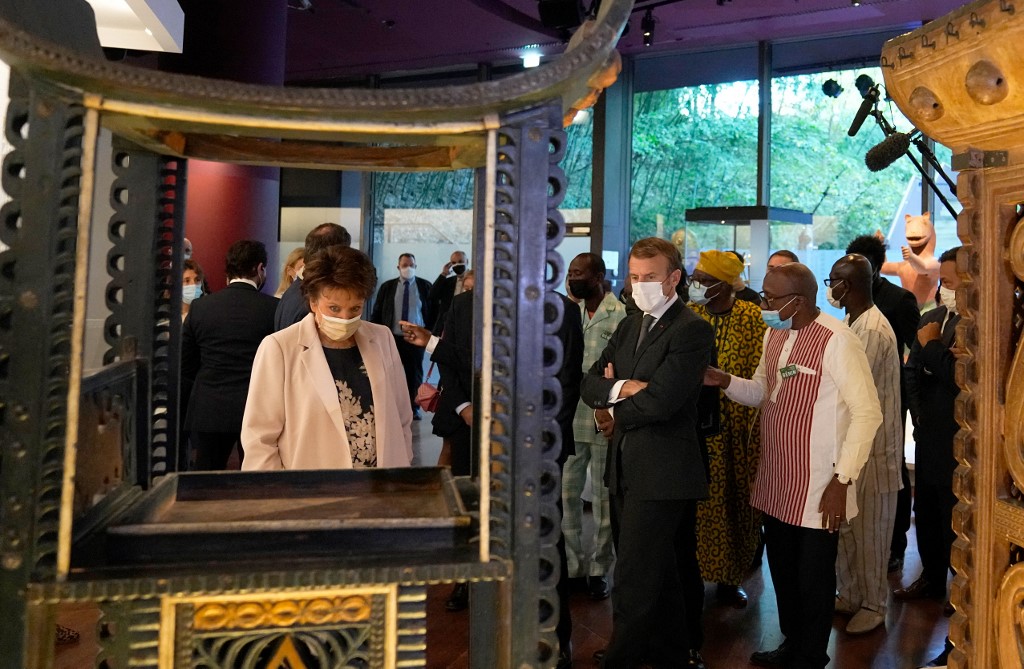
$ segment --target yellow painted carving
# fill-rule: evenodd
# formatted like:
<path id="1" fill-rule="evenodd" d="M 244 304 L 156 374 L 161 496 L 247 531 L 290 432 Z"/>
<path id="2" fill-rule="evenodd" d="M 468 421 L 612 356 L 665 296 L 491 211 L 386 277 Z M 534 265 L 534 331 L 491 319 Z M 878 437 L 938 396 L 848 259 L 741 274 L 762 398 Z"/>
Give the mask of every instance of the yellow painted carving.
<path id="1" fill-rule="evenodd" d="M 293 642 L 292 637 L 289 636 L 284 638 L 277 651 L 265 667 L 265 669 L 307 669 Z"/>
<path id="2" fill-rule="evenodd" d="M 1004 452 L 1010 474 L 1017 483 L 1024 485 L 1024 343 L 1018 344 L 1007 381 L 1006 392 L 1006 405 L 1004 423 Z M 1009 251 L 1009 260 L 1014 273 L 1019 279 L 1024 280 L 1024 224 L 1018 223 L 1011 236 Z"/>
<path id="3" fill-rule="evenodd" d="M 306 600 L 280 599 L 268 601 L 257 601 L 229 602 L 220 601 L 205 603 L 197 606 L 193 618 L 193 623 L 195 631 L 214 631 L 224 629 L 253 629 L 259 627 L 289 627 L 297 625 L 316 625 L 338 623 L 366 622 L 370 619 L 372 611 L 372 598 L 362 595 L 323 597 Z"/>
<path id="4" fill-rule="evenodd" d="M 1024 642 L 1024 563 L 1014 564 L 1004 575 L 997 597 L 997 637 L 999 664 L 999 669 L 1018 669 L 1021 665 L 1020 647 Z"/>

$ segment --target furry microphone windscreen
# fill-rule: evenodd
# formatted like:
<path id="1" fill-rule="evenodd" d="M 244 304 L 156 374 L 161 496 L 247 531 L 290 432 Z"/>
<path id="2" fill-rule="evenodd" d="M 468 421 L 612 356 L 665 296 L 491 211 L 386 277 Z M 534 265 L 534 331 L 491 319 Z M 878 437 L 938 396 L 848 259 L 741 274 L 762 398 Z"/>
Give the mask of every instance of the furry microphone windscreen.
<path id="1" fill-rule="evenodd" d="M 896 132 L 887 137 L 881 142 L 869 150 L 865 156 L 865 163 L 869 170 L 876 172 L 887 168 L 907 152 L 911 142 L 909 134 Z"/>

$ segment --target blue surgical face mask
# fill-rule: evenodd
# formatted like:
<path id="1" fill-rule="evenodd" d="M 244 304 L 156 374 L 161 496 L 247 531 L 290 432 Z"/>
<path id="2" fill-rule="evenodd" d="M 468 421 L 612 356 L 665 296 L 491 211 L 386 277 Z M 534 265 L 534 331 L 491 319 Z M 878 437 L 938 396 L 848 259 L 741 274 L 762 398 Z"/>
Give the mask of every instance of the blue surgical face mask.
<path id="1" fill-rule="evenodd" d="M 761 310 L 762 318 L 766 325 L 774 329 L 787 330 L 792 328 L 793 320 L 793 316 L 784 320 L 780 318 L 780 312 L 797 298 L 795 296 L 781 308 L 777 310 Z"/>
<path id="2" fill-rule="evenodd" d="M 185 304 L 189 304 L 197 298 L 202 295 L 202 290 L 201 285 L 195 284 L 197 285 L 188 285 L 182 287 L 182 299 Z"/>

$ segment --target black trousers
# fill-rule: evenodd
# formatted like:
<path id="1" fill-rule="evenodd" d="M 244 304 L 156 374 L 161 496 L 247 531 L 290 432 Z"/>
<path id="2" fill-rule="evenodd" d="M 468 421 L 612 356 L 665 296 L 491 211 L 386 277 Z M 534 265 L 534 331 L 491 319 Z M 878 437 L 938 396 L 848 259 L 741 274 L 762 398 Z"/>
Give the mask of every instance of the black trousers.
<path id="1" fill-rule="evenodd" d="M 801 527 L 785 523 L 766 514 L 764 520 L 767 557 L 778 606 L 780 627 L 793 658 L 787 669 L 823 669 L 830 662 L 827 650 L 834 612 L 836 591 L 836 564 L 839 533 Z"/>
<path id="2" fill-rule="evenodd" d="M 405 374 L 412 410 L 416 410 L 415 398 L 419 387 L 423 381 L 423 368 L 424 348 L 406 342 L 400 335 L 395 335 L 396 345 Z"/>
<path id="3" fill-rule="evenodd" d="M 903 486 L 898 492 L 890 551 L 890 558 L 903 558 L 907 547 L 907 533 L 911 526 L 912 492 L 909 473 L 906 463 L 905 454 L 901 458 L 901 478 Z M 908 402 L 906 394 L 903 390 L 903 374 L 901 369 L 901 404 L 903 408 L 901 412 L 901 424 L 903 429 L 901 435 L 905 434 Z"/>
<path id="4" fill-rule="evenodd" d="M 914 509 L 915 513 L 918 548 L 923 568 L 922 576 L 932 583 L 945 585 L 950 566 L 950 554 L 955 535 L 952 525 L 952 517 L 953 509 L 957 501 L 950 481 L 950 485 L 920 483 L 916 485 Z"/>
<path id="5" fill-rule="evenodd" d="M 244 456 L 240 443 L 240 434 L 236 432 L 191 432 L 189 438 L 195 453 L 195 462 L 190 469 L 196 471 L 218 471 L 225 470 L 231 454 L 235 447 L 239 447 L 240 459 Z"/>
<path id="6" fill-rule="evenodd" d="M 908 544 L 907 535 L 911 524 L 912 496 L 911 483 L 905 457 L 901 459 L 901 477 L 903 488 L 898 491 L 893 532 L 890 549 L 890 558 L 903 558 Z"/>
<path id="7" fill-rule="evenodd" d="M 613 631 L 602 666 L 608 669 L 633 668 L 644 662 L 657 666 L 675 666 L 691 649 L 699 650 L 703 643 L 702 614 L 704 595 L 704 586 L 696 556 L 696 502 L 692 500 L 640 500 L 627 492 L 610 495 L 611 520 L 616 556 L 612 595 Z"/>
<path id="8" fill-rule="evenodd" d="M 469 476 L 478 474 L 472 446 L 472 429 L 463 422 L 447 438 L 451 445 L 451 472 L 453 476 Z"/>

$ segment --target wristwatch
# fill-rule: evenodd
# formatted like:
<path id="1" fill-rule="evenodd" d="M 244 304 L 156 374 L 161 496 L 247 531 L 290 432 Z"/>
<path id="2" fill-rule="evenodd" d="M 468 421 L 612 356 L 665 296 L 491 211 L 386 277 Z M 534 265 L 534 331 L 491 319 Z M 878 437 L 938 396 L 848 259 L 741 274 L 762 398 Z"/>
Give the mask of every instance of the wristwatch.
<path id="1" fill-rule="evenodd" d="M 841 474 L 835 473 L 834 477 L 840 484 L 845 485 L 850 485 L 852 481 L 850 477 Z"/>

